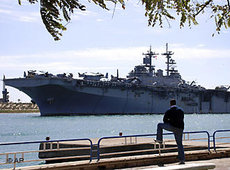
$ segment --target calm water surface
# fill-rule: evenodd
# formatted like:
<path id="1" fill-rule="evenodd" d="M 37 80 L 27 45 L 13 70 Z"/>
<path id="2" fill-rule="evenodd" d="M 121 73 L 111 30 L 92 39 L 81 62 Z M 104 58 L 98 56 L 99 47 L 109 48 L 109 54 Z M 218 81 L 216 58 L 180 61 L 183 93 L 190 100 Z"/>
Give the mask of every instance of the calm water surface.
<path id="1" fill-rule="evenodd" d="M 157 123 L 162 122 L 163 115 L 133 115 L 101 116 L 82 116 L 40 117 L 39 113 L 23 113 L 19 114 L 0 114 L 0 143 L 4 142 L 25 141 L 40 140 L 44 140 L 48 136 L 52 139 L 84 138 L 91 138 L 107 136 L 111 136 L 118 135 L 120 131 L 125 135 L 141 134 L 152 133 L 156 133 L 156 129 Z M 205 130 L 211 133 L 218 129 L 230 129 L 230 114 L 204 114 L 200 115 L 196 114 L 185 115 L 185 131 Z"/>

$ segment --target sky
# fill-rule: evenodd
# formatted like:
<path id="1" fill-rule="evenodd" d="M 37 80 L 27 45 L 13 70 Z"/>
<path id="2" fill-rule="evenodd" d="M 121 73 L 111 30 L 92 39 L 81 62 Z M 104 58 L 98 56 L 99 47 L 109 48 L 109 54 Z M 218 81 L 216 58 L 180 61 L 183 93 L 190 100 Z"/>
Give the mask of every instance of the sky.
<path id="1" fill-rule="evenodd" d="M 78 73 L 89 72 L 98 72 L 111 75 L 115 75 L 118 68 L 120 77 L 124 77 L 137 65 L 142 64 L 143 53 L 147 51 L 151 46 L 153 51 L 160 54 L 152 62 L 159 69 L 166 69 L 166 58 L 161 53 L 165 52 L 165 44 L 169 43 L 169 50 L 174 52 L 173 59 L 175 59 L 177 64 L 177 68 L 184 80 L 192 82 L 193 81 L 206 88 L 214 88 L 221 85 L 230 85 L 230 78 L 229 74 L 230 66 L 230 29 L 223 29 L 220 34 L 215 34 L 214 38 L 212 35 L 215 31 L 214 19 L 210 19 L 208 15 L 203 15 L 198 18 L 199 25 L 190 28 L 186 25 L 184 28 L 180 29 L 178 20 L 170 21 L 170 26 L 166 23 L 163 28 L 148 26 L 148 18 L 145 17 L 145 10 L 140 1 L 133 0 L 125 1 L 126 9 L 124 10 L 117 4 L 113 16 L 114 5 L 108 2 L 109 11 L 103 9 L 89 1 L 79 1 L 86 5 L 86 12 L 81 12 L 77 11 L 71 16 L 72 20 L 67 25 L 67 31 L 64 31 L 60 41 L 54 41 L 42 22 L 39 11 L 39 3 L 32 5 L 25 0 L 22 1 L 22 6 L 18 5 L 18 0 L 1 0 L 0 7 L 0 77 L 13 78 L 23 77 L 24 71 L 32 70 L 47 71 L 54 74 L 64 73 L 73 73 L 74 77 L 77 77 Z M 16 101 L 29 102 L 30 98 L 21 92 L 11 87 L 7 87 L 10 94 L 10 101 Z M 2 81 L 0 81 L 0 87 L 2 90 Z"/>

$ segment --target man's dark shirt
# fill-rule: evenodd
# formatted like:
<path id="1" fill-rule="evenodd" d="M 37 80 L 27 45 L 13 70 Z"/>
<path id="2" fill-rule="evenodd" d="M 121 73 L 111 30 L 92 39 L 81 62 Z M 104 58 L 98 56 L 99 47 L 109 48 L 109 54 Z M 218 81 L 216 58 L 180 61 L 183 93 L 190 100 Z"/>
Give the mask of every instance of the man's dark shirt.
<path id="1" fill-rule="evenodd" d="M 184 129 L 184 114 L 183 110 L 176 106 L 172 106 L 169 110 L 166 111 L 163 119 L 164 123 L 168 123 L 173 126 L 181 129 Z"/>

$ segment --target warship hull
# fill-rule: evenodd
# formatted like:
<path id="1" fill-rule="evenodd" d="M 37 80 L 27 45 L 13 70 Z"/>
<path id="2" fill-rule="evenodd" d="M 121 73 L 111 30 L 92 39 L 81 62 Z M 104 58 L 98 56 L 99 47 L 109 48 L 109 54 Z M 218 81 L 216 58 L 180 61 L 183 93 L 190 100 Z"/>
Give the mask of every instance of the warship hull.
<path id="1" fill-rule="evenodd" d="M 230 113 L 230 92 L 218 90 L 207 90 L 179 88 L 157 87 L 143 86 L 112 82 L 92 81 L 73 79 L 45 78 L 27 78 L 5 79 L 4 82 L 6 85 L 14 87 L 27 94 L 38 106 L 40 110 L 41 116 L 81 115 L 102 115 L 125 114 L 159 114 L 164 113 L 169 106 L 169 101 L 173 98 L 177 100 L 179 106 L 183 108 L 186 113 Z"/>

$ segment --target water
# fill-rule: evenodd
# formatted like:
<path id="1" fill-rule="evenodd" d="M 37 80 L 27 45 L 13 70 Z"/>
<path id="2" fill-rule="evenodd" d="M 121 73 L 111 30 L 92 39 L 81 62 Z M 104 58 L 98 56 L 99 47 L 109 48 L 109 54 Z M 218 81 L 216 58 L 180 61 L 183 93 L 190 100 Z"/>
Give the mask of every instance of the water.
<path id="1" fill-rule="evenodd" d="M 48 135 L 52 140 L 59 139 L 88 138 L 99 138 L 105 136 L 117 136 L 121 132 L 125 135 L 156 133 L 156 129 L 157 123 L 162 122 L 163 115 L 124 115 L 102 116 L 72 116 L 50 117 L 40 117 L 40 113 L 24 113 L 16 114 L 10 113 L 12 114 L 0 114 L 0 143 L 9 142 L 29 141 L 40 140 L 44 140 Z M 185 131 L 198 131 L 203 130 L 207 131 L 211 134 L 218 129 L 230 129 L 230 114 L 190 114 L 185 116 Z M 0 148 L 0 152 L 8 152 L 15 149 L 15 147 L 12 148 L 5 146 L 2 148 Z M 29 149 L 35 146 L 20 146 L 19 150 Z M 36 150 L 38 147 L 36 144 Z"/>
<path id="2" fill-rule="evenodd" d="M 163 115 L 132 115 L 100 116 L 78 116 L 44 117 L 40 117 L 40 113 L 22 113 L 20 114 L 0 114 L 0 143 L 5 142 L 23 141 L 40 140 L 44 140 L 48 136 L 52 139 L 82 138 L 93 138 L 107 136 L 111 136 L 118 135 L 120 131 L 125 135 L 139 134 L 152 133 L 156 133 L 156 129 L 157 123 L 162 122 Z M 230 114 L 204 114 L 200 115 L 196 114 L 185 115 L 185 131 L 205 130 L 211 133 L 218 129 L 230 129 Z"/>

